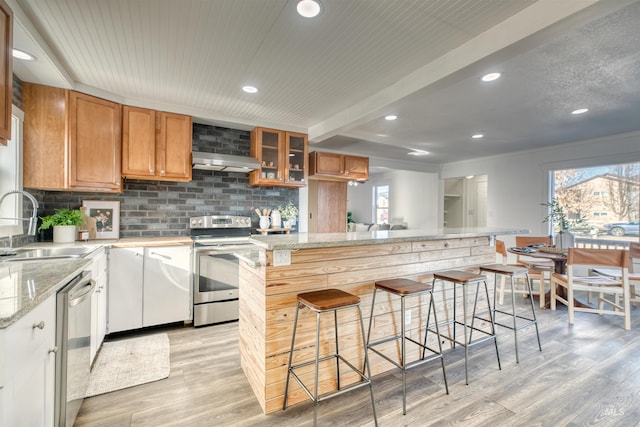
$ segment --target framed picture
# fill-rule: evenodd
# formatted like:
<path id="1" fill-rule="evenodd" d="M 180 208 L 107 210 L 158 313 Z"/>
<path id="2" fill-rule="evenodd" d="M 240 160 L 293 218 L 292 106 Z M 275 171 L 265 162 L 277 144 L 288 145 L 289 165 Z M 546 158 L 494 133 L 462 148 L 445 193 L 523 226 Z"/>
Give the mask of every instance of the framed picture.
<path id="1" fill-rule="evenodd" d="M 118 239 L 119 237 L 120 201 L 115 201 L 83 200 L 82 205 L 85 209 L 85 213 L 96 221 L 96 239 Z"/>

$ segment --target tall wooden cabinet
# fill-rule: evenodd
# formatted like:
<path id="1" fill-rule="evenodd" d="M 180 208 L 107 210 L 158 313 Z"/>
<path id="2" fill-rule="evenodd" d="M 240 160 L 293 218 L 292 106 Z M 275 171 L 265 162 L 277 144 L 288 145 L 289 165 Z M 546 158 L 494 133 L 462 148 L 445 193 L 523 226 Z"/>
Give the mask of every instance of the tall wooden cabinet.
<path id="1" fill-rule="evenodd" d="M 11 139 L 12 92 L 13 73 L 12 68 L 13 13 L 6 3 L 2 0 L 0 0 L 0 144 L 6 145 L 6 141 Z"/>
<path id="2" fill-rule="evenodd" d="M 250 173 L 250 185 L 259 186 L 302 187 L 307 186 L 308 174 L 308 140 L 306 134 L 297 133 L 265 128 L 254 128 L 251 133 L 250 155 L 256 158 L 260 164 L 260 168 Z"/>
<path id="3" fill-rule="evenodd" d="M 24 187 L 31 188 L 53 190 L 98 191 L 121 192 L 121 108 L 120 104 L 73 91 L 34 84 L 24 83 L 23 88 L 23 104 L 25 113 L 24 132 Z"/>
<path id="4" fill-rule="evenodd" d="M 175 181 L 190 181 L 192 177 L 191 150 L 192 142 L 192 118 L 188 116 L 128 106 L 123 106 L 122 175 L 129 178 Z"/>
<path id="5" fill-rule="evenodd" d="M 309 213 L 308 228 L 309 232 L 316 233 L 346 232 L 347 198 L 347 182 L 313 180 L 309 182 Z"/>

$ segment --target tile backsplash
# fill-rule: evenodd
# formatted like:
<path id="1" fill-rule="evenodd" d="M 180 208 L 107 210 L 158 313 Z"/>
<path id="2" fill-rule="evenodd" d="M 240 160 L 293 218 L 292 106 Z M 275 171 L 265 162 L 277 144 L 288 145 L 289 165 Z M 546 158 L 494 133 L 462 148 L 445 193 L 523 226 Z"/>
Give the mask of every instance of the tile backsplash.
<path id="1" fill-rule="evenodd" d="M 58 208 L 76 208 L 81 206 L 83 200 L 99 200 L 120 201 L 120 237 L 143 237 L 189 235 L 189 217 L 210 214 L 222 214 L 251 216 L 256 227 L 258 218 L 252 210 L 256 207 L 273 207 L 291 202 L 298 205 L 298 189 L 292 189 L 276 187 L 249 187 L 249 174 L 213 171 L 193 170 L 193 180 L 188 183 L 139 180 L 125 180 L 123 193 L 117 194 L 48 191 L 28 189 L 40 202 L 39 216 L 51 213 Z M 249 155 L 249 131 L 238 130 L 199 124 L 193 124 L 193 150 L 239 155 Z"/>

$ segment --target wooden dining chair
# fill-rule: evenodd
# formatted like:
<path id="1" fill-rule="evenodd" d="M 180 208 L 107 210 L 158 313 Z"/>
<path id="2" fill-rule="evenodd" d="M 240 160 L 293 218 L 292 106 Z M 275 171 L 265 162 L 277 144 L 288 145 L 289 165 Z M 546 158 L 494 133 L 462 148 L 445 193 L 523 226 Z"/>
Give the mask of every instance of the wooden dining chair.
<path id="1" fill-rule="evenodd" d="M 640 303 L 640 295 L 636 286 L 640 287 L 640 243 L 630 243 L 629 250 L 629 255 L 630 259 L 629 268 L 630 301 L 635 307 L 639 301 Z M 615 268 L 594 268 L 593 272 L 607 277 L 611 277 L 620 280 L 621 276 L 621 269 Z"/>
<path id="2" fill-rule="evenodd" d="M 551 273 L 554 271 L 554 263 L 552 260 L 529 257 L 517 254 L 516 264 L 527 267 L 532 290 L 536 282 L 540 285 L 537 293 L 539 297 L 540 308 L 544 308 L 546 303 L 545 296 L 545 286 L 547 281 L 549 281 Z M 525 247 L 531 244 L 538 244 L 551 245 L 551 238 L 548 236 L 516 236 L 516 247 Z M 505 291 L 504 280 L 502 280 L 499 287 L 498 300 L 499 304 L 503 304 Z M 522 291 L 517 291 L 525 296 L 527 295 L 527 287 L 519 278 L 517 284 L 519 289 L 522 288 Z M 506 263 L 506 250 L 502 241 L 502 251 L 500 251 L 496 242 L 496 252 L 503 255 L 503 263 Z"/>
<path id="3" fill-rule="evenodd" d="M 628 250 L 605 249 L 569 248 L 568 253 L 566 274 L 552 273 L 551 278 L 551 309 L 555 310 L 558 301 L 568 307 L 568 320 L 570 324 L 574 324 L 575 311 L 622 316 L 624 317 L 624 328 L 629 331 L 631 327 L 630 310 L 630 289 L 628 276 L 629 254 Z M 592 292 L 599 295 L 597 308 L 589 306 L 581 307 L 575 306 L 574 299 L 576 291 Z M 575 273 L 586 271 L 602 268 L 616 268 L 620 270 L 621 274 L 620 280 L 600 275 L 579 276 Z M 566 289 L 567 293 L 566 300 L 556 292 L 556 286 L 560 286 Z M 604 304 L 610 306 L 613 310 L 605 310 Z M 619 297 L 622 297 L 622 303 L 619 302 Z M 614 300 L 606 297 L 613 296 Z"/>

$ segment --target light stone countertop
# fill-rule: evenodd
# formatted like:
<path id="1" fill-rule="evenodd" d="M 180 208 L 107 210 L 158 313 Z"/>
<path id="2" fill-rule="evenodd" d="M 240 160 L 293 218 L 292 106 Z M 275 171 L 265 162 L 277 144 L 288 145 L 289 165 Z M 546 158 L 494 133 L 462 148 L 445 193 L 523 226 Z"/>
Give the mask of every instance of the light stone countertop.
<path id="1" fill-rule="evenodd" d="M 151 237 L 125 238 L 117 240 L 99 240 L 79 241 L 67 243 L 39 242 L 27 245 L 21 248 L 33 249 L 39 248 L 84 247 L 92 249 L 82 258 L 71 258 L 0 262 L 0 329 L 8 327 L 50 296 L 56 293 L 87 266 L 91 263 L 91 259 L 87 257 L 93 250 L 102 247 L 169 246 L 173 245 L 192 244 L 192 239 L 188 236 L 176 237 Z"/>
<path id="2" fill-rule="evenodd" d="M 416 229 L 362 232 L 330 233 L 299 233 L 272 235 L 252 235 L 249 241 L 259 247 L 268 250 L 290 250 L 312 248 L 334 247 L 420 241 L 461 238 L 504 235 L 527 234 L 531 231 L 527 229 L 519 229 L 491 227 L 468 227 L 463 228 Z"/>
<path id="3" fill-rule="evenodd" d="M 92 262 L 90 258 L 67 258 L 65 259 L 57 259 L 37 261 L 8 262 L 0 264 L 0 329 L 6 328 L 29 312 L 41 302 L 58 292 L 78 274 Z"/>

